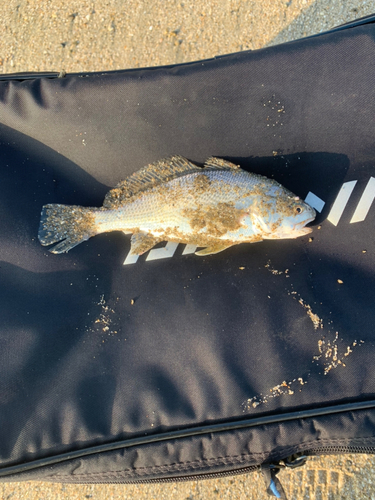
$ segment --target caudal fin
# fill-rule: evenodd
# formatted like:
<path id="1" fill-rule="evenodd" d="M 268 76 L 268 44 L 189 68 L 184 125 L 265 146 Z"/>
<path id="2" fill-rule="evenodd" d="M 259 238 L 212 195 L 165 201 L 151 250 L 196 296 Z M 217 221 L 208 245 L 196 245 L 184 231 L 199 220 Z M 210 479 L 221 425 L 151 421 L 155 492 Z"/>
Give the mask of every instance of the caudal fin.
<path id="1" fill-rule="evenodd" d="M 42 210 L 38 235 L 39 241 L 44 247 L 55 243 L 59 243 L 48 251 L 57 254 L 67 252 L 80 243 L 97 234 L 95 219 L 95 209 L 70 205 L 50 204 L 44 206 Z"/>

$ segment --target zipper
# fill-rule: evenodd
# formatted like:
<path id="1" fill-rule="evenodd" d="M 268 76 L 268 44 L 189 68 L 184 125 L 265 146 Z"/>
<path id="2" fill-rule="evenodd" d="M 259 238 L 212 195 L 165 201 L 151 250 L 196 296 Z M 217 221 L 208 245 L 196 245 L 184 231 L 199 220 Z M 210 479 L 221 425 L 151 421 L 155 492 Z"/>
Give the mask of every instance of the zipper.
<path id="1" fill-rule="evenodd" d="M 101 481 L 89 480 L 87 484 L 146 484 L 183 482 L 204 479 L 214 479 L 240 475 L 254 472 L 256 470 L 261 471 L 264 467 L 272 469 L 280 469 L 284 467 L 291 468 L 299 467 L 304 465 L 307 459 L 306 453 L 297 453 L 279 462 L 271 464 L 249 466 L 237 469 L 219 472 L 206 473 L 164 478 L 156 479 L 135 480 Z M 74 481 L 69 478 L 64 478 L 64 481 L 70 483 L 86 483 L 87 480 Z"/>
<path id="2" fill-rule="evenodd" d="M 250 473 L 260 469 L 260 466 L 249 466 L 240 469 L 218 472 L 206 473 L 172 477 L 151 479 L 127 480 L 120 479 L 118 480 L 109 480 L 105 479 L 101 480 L 91 480 L 90 477 L 86 478 L 84 477 L 77 481 L 68 477 L 64 477 L 64 483 L 75 484 L 150 484 L 167 483 L 184 482 L 207 479 L 214 479 L 240 475 Z"/>
<path id="3" fill-rule="evenodd" d="M 328 446 L 320 448 L 314 448 L 304 453 L 308 456 L 324 455 L 331 454 L 331 455 L 338 454 L 375 454 L 375 447 L 369 446 L 370 447 L 350 446 Z"/>
<path id="4" fill-rule="evenodd" d="M 375 409 L 375 400 L 369 401 L 364 401 L 298 411 L 274 415 L 269 415 L 236 421 L 225 422 L 165 432 L 158 434 L 148 434 L 124 440 L 107 443 L 59 454 L 15 465 L 6 466 L 0 469 L 0 477 L 10 476 L 47 466 L 51 466 L 59 463 L 100 453 L 160 442 L 177 439 L 207 435 L 250 428 L 275 423 L 279 424 L 284 422 L 315 417 L 337 414 L 348 411 L 353 412 L 361 410 Z M 338 447 L 315 448 L 309 451 L 309 455 L 323 453 L 323 450 L 329 450 L 325 453 L 334 453 L 336 449 L 336 453 L 351 453 L 351 449 L 355 453 L 367 452 L 365 450 L 373 450 L 368 453 L 375 453 L 373 447 L 364 448 L 358 447 Z"/>
<path id="5" fill-rule="evenodd" d="M 64 483 L 69 484 L 145 484 L 178 483 L 198 480 L 211 479 L 215 479 L 251 473 L 257 471 L 262 472 L 263 476 L 266 481 L 267 490 L 269 490 L 266 471 L 270 471 L 272 480 L 276 480 L 275 476 L 281 469 L 294 469 L 305 465 L 307 461 L 308 457 L 325 454 L 349 454 L 356 453 L 375 454 L 375 447 L 328 446 L 320 448 L 316 448 L 303 452 L 296 453 L 286 458 L 273 463 L 249 466 L 237 469 L 219 472 L 196 474 L 189 474 L 185 476 L 173 476 L 165 478 L 130 480 L 123 479 L 113 480 L 104 479 L 102 480 L 94 480 L 89 477 L 81 477 L 80 480 L 75 480 L 74 477 L 64 477 Z M 278 491 L 284 492 L 279 481 L 277 481 Z M 270 490 L 269 494 L 275 496 Z M 48 479 L 53 480 L 53 476 Z M 56 476 L 61 479 L 62 476 Z"/>

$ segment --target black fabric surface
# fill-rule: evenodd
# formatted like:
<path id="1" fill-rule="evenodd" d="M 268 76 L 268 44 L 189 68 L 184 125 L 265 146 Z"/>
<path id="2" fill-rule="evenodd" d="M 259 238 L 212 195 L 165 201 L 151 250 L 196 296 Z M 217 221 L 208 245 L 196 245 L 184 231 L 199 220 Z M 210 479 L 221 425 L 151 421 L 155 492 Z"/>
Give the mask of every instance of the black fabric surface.
<path id="1" fill-rule="evenodd" d="M 364 221 L 349 223 L 371 177 L 375 177 L 375 25 L 370 24 L 266 49 L 179 66 L 0 83 L 0 305 L 0 465 L 4 467 L 127 438 L 210 423 L 374 399 L 375 207 L 370 208 Z M 183 244 L 170 259 L 148 261 L 144 255 L 135 264 L 123 265 L 130 247 L 129 236 L 114 232 L 94 237 L 65 255 L 51 255 L 37 240 L 41 206 L 49 202 L 101 207 L 107 189 L 148 163 L 176 153 L 200 163 L 213 154 L 238 163 L 244 169 L 272 177 L 304 199 L 310 191 L 326 203 L 310 237 L 237 246 L 214 256 L 183 255 Z M 326 220 L 343 183 L 356 180 L 356 184 L 337 226 Z M 359 430 L 352 426 L 350 436 L 343 427 L 343 440 L 375 436 L 373 417 Z M 312 427 L 306 441 L 320 440 Z"/>

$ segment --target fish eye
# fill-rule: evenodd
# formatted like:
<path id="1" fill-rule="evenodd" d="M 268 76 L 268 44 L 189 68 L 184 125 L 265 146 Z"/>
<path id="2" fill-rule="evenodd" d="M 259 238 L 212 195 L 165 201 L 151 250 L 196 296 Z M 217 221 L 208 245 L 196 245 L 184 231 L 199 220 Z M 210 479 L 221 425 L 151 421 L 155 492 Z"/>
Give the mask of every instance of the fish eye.
<path id="1" fill-rule="evenodd" d="M 298 214 L 302 213 L 303 209 L 302 207 L 298 205 L 298 206 L 295 207 L 295 212 Z"/>

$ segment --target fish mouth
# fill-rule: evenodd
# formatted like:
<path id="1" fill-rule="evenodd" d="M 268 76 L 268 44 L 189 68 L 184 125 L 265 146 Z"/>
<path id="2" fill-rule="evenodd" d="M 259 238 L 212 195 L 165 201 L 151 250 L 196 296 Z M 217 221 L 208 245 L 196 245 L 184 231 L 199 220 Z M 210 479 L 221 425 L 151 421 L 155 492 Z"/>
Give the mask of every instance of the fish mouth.
<path id="1" fill-rule="evenodd" d="M 295 224 L 293 229 L 301 233 L 302 234 L 308 234 L 312 232 L 312 228 L 310 227 L 305 227 L 306 225 L 315 220 L 315 217 L 311 217 L 311 218 L 305 220 L 297 224 Z"/>

